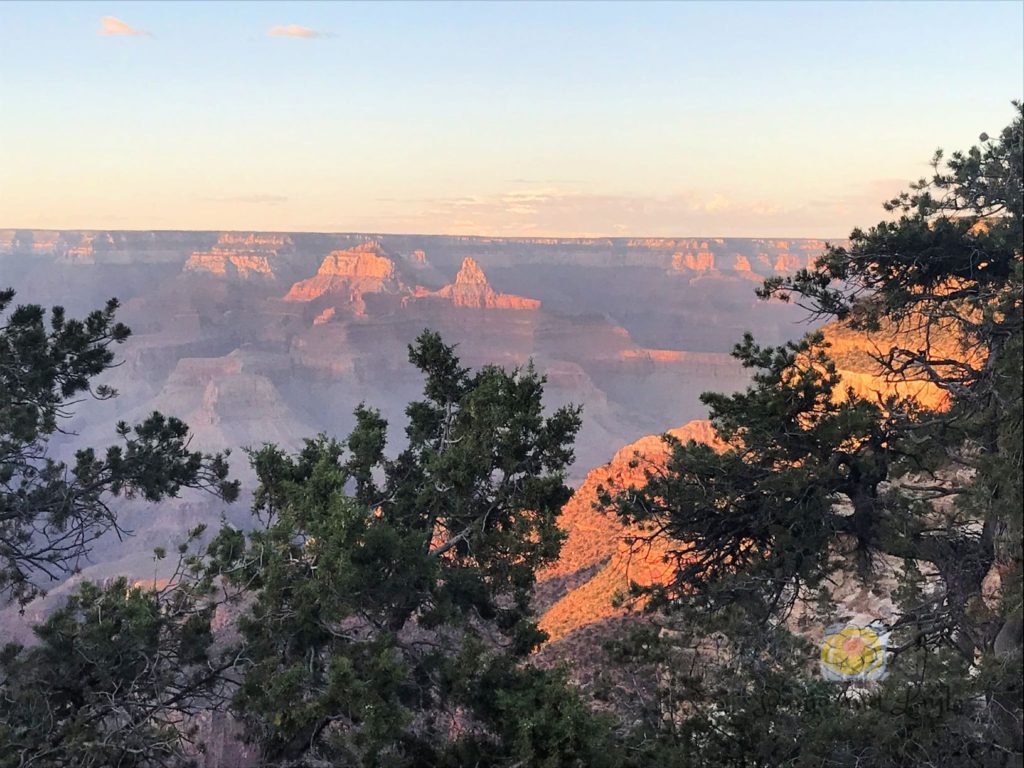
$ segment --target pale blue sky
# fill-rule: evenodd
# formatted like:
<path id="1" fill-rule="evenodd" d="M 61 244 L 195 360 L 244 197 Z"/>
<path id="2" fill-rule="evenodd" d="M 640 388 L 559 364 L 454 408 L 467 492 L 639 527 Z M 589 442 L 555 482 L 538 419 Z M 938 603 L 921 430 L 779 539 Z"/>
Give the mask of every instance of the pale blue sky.
<path id="1" fill-rule="evenodd" d="M 1013 118 L 1009 101 L 1024 95 L 1024 2 L 974 3 L 368 3 L 5 3 L 0 3 L 0 227 L 179 228 L 523 234 L 840 236 L 880 217 L 879 201 L 925 171 L 935 147 L 966 148 L 981 131 L 996 132 Z M 99 35 L 102 17 L 113 17 L 145 35 Z M 309 38 L 269 36 L 272 27 L 296 24 L 320 34 Z"/>

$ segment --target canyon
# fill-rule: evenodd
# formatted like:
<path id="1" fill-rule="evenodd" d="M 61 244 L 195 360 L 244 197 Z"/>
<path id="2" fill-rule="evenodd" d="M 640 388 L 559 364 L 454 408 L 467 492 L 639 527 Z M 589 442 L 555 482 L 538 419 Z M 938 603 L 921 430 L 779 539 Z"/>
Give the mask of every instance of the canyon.
<path id="1" fill-rule="evenodd" d="M 389 423 L 390 451 L 402 446 L 405 404 L 419 396 L 422 381 L 407 360 L 407 345 L 426 327 L 440 332 L 468 366 L 534 364 L 547 378 L 545 397 L 550 408 L 571 402 L 583 405 L 583 421 L 569 482 L 580 490 L 562 514 L 568 537 L 561 561 L 542 576 L 538 597 L 543 627 L 558 642 L 616 615 L 610 600 L 630 579 L 658 579 L 660 552 L 626 563 L 625 531 L 593 510 L 595 485 L 615 475 L 621 483 L 641 480 L 629 463 L 635 453 L 656 461 L 665 448 L 656 436 L 685 423 L 678 435 L 712 439 L 698 395 L 707 390 L 730 391 L 744 387 L 748 374 L 728 355 L 734 343 L 749 329 L 765 344 L 798 337 L 808 330 L 802 310 L 789 304 L 757 301 L 752 289 L 766 276 L 810 266 L 825 247 L 824 241 L 710 238 L 642 239 L 548 239 L 356 234 L 228 232 L 115 232 L 0 230 L 0 284 L 16 288 L 18 301 L 62 306 L 80 316 L 115 295 L 133 335 L 115 351 L 121 363 L 103 381 L 120 391 L 116 400 L 80 403 L 55 449 L 67 455 L 78 445 L 110 445 L 116 420 L 138 421 L 155 409 L 184 419 L 193 430 L 193 447 L 211 450 L 233 449 L 232 469 L 246 484 L 252 480 L 243 449 L 271 442 L 293 449 L 319 431 L 343 437 L 353 425 L 352 411 L 361 401 L 380 410 Z M 65 584 L 52 584 L 51 595 L 28 609 L 28 618 L 42 615 L 82 578 L 102 578 L 115 573 L 155 579 L 152 547 L 173 547 L 196 522 L 248 524 L 247 500 L 228 506 L 191 494 L 152 507 L 126 503 L 121 512 L 131 538 L 101 542 L 90 564 Z"/>
<path id="2" fill-rule="evenodd" d="M 657 669 L 638 669 L 630 681 L 610 677 L 609 641 L 624 640 L 644 617 L 642 602 L 626 598 L 632 585 L 660 584 L 672 577 L 676 554 L 665 540 L 652 540 L 599 507 L 599 494 L 644 484 L 645 474 L 663 467 L 671 449 L 665 437 L 723 448 L 698 398 L 703 391 L 735 391 L 747 385 L 749 375 L 728 353 L 745 330 L 763 344 L 781 343 L 812 330 L 798 306 L 757 300 L 753 290 L 766 276 L 812 266 L 825 242 L 733 239 L 556 240 L 355 234 L 160 232 L 33 232 L 0 230 L 0 286 L 12 285 L 23 303 L 59 304 L 80 315 L 116 295 L 133 334 L 116 352 L 120 363 L 102 381 L 120 391 L 114 400 L 79 403 L 53 448 L 66 458 L 79 446 L 112 444 L 116 420 L 140 421 L 155 409 L 182 418 L 191 426 L 193 447 L 209 451 L 231 449 L 233 473 L 243 481 L 243 498 L 231 506 L 192 492 L 151 506 L 119 500 L 118 517 L 131 536 L 101 540 L 82 569 L 18 612 L 17 606 L 0 607 L 0 640 L 33 641 L 30 626 L 46 617 L 82 582 L 125 574 L 143 584 L 160 584 L 168 567 L 152 558 L 154 547 L 174 548 L 197 523 L 251 526 L 248 498 L 253 479 L 244 450 L 271 442 L 293 450 L 318 432 L 344 437 L 355 423 L 351 412 L 360 402 L 378 408 L 388 421 L 389 453 L 402 448 L 406 403 L 419 398 L 422 382 L 407 358 L 408 344 L 426 327 L 440 332 L 468 367 L 534 365 L 546 377 L 545 400 L 550 409 L 570 402 L 583 405 L 583 420 L 568 481 L 576 490 L 559 517 L 566 536 L 558 561 L 539 572 L 533 605 L 547 640 L 532 657 L 537 666 L 569 664 L 570 677 L 593 705 L 628 714 L 637 706 L 636 687 L 653 691 Z M 861 396 L 909 395 L 930 409 L 946 406 L 945 394 L 928 382 L 894 384 L 877 378 L 870 354 L 891 339 L 824 328 L 845 385 Z M 255 764 L 232 719 L 220 713 L 196 721 L 209 749 L 203 765 Z M 888 607 L 851 580 L 836 587 L 843 606 L 877 615 Z"/>

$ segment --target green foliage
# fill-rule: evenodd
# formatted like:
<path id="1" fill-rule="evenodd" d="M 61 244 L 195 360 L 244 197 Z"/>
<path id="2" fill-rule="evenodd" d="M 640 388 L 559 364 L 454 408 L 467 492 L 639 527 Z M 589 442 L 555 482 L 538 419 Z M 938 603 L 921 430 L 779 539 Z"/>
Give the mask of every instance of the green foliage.
<path id="1" fill-rule="evenodd" d="M 872 357 L 881 381 L 925 381 L 948 394 L 949 408 L 930 412 L 899 396 L 869 400 L 844 390 L 822 334 L 776 348 L 759 348 L 748 334 L 733 354 L 755 373 L 747 392 L 703 396 L 726 450 L 674 442 L 667 472 L 650 474 L 644 487 L 604 499 L 626 520 L 672 540 L 679 561 L 674 582 L 647 590 L 674 630 L 663 635 L 663 665 L 671 671 L 670 655 L 688 649 L 687 674 L 667 673 L 663 717 L 636 735 L 652 760 L 677 765 L 793 766 L 1016 765 L 1021 761 L 1021 592 L 1022 212 L 1024 111 L 1015 103 L 1016 119 L 997 139 L 953 156 L 943 169 L 937 153 L 934 176 L 886 205 L 898 218 L 852 234 L 848 247 L 830 248 L 815 268 L 767 281 L 761 296 L 795 297 L 820 318 L 834 318 L 849 330 L 872 336 L 880 350 Z M 889 678 L 880 683 L 849 688 L 816 679 L 814 650 L 793 633 L 829 623 L 838 613 L 830 586 L 854 573 L 872 591 L 884 593 L 893 567 L 899 578 Z M 983 580 L 1001 575 L 998 593 L 984 593 Z"/>
<path id="2" fill-rule="evenodd" d="M 160 589 L 133 585 L 123 578 L 112 579 L 104 586 L 85 581 L 66 603 L 34 630 L 37 642 L 29 648 L 8 644 L 0 655 L 0 766 L 103 768 L 107 766 L 143 767 L 184 765 L 196 750 L 188 745 L 194 733 L 189 718 L 223 698 L 223 673 L 231 662 L 217 661 L 211 629 L 213 586 L 195 555 L 182 555 L 170 584 Z"/>
<path id="3" fill-rule="evenodd" d="M 71 414 L 71 408 L 84 393 L 103 400 L 117 395 L 108 385 L 93 386 L 93 380 L 113 365 L 112 345 L 123 342 L 130 335 L 127 327 L 115 321 L 116 300 L 82 320 L 68 319 L 60 306 L 52 309 L 47 327 L 45 310 L 36 305 L 18 306 L 3 317 L 14 297 L 12 289 L 0 292 L 0 481 L 0 595 L 9 595 L 24 603 L 40 593 L 39 579 L 56 579 L 75 569 L 98 536 L 119 526 L 109 504 L 111 497 L 140 495 L 149 502 L 175 495 L 184 487 L 209 489 L 228 501 L 237 497 L 238 483 L 227 480 L 228 468 L 225 454 L 208 455 L 188 450 L 188 427 L 179 420 L 155 413 L 134 428 L 120 422 L 115 429 L 122 443 L 100 452 L 88 447 L 77 451 L 72 467 L 48 455 L 50 439 Z"/>
<path id="4" fill-rule="evenodd" d="M 744 600 L 752 610 L 756 600 L 764 599 L 759 609 L 768 612 L 793 599 L 800 584 L 816 585 L 830 566 L 828 539 L 854 524 L 833 510 L 836 493 L 871 497 L 885 476 L 885 449 L 893 433 L 879 406 L 844 393 L 836 368 L 826 353 L 820 333 L 807 338 L 778 348 L 759 348 L 748 334 L 733 354 L 747 367 L 755 369 L 752 388 L 734 395 L 706 394 L 701 398 L 709 407 L 717 433 L 733 447 L 720 453 L 706 445 L 669 440 L 673 450 L 666 473 L 651 473 L 641 502 L 629 494 L 620 497 L 619 512 L 627 521 L 668 533 L 683 544 L 673 550 L 680 561 L 675 583 L 654 589 L 658 605 L 686 594 L 714 606 L 716 600 Z M 752 592 L 745 580 L 757 578 L 759 589 Z M 745 579 L 736 580 L 737 571 L 743 571 Z M 893 399 L 887 407 L 900 405 Z"/>
<path id="5" fill-rule="evenodd" d="M 410 349 L 410 359 L 425 375 L 424 399 L 408 405 L 407 447 L 392 460 L 384 456 L 387 425 L 377 412 L 361 405 L 355 410 L 357 425 L 344 443 L 320 435 L 292 456 L 269 444 L 250 454 L 259 481 L 253 508 L 266 525 L 250 534 L 244 546 L 237 532 L 225 529 L 211 546 L 212 570 L 225 573 L 247 606 L 238 621 L 246 661 L 233 708 L 269 765 L 455 765 L 472 755 L 475 764 L 587 765 L 593 740 L 610 735 L 555 675 L 518 666 L 542 638 L 529 610 L 536 569 L 556 558 L 563 538 L 555 519 L 571 493 L 563 481 L 579 422 L 579 409 L 567 406 L 545 417 L 542 405 L 543 379 L 530 367 L 510 372 L 491 366 L 471 374 L 435 333 L 424 332 Z"/>
<path id="6" fill-rule="evenodd" d="M 472 656 L 458 661 L 476 671 L 462 681 L 457 699 L 477 721 L 477 730 L 451 744 L 436 764 L 453 767 L 469 765 L 492 766 L 528 765 L 540 768 L 559 768 L 571 766 L 582 768 L 609 768 L 624 764 L 625 756 L 621 748 L 611 740 L 613 720 L 610 716 L 594 715 L 562 673 L 554 673 L 519 664 L 505 655 L 489 659 Z"/>
<path id="7" fill-rule="evenodd" d="M 829 250 L 814 269 L 767 281 L 760 294 L 801 301 L 816 315 L 883 342 L 872 359 L 880 376 L 892 382 L 924 381 L 949 394 L 949 408 L 932 412 L 901 396 L 868 399 L 845 387 L 822 333 L 777 347 L 761 347 L 747 334 L 733 354 L 753 375 L 746 392 L 702 396 L 725 449 L 670 440 L 670 462 L 639 487 L 601 500 L 639 530 L 638 543 L 667 536 L 677 568 L 671 582 L 637 590 L 658 621 L 609 649 L 615 664 L 640 663 L 659 677 L 658 697 L 628 728 L 592 711 L 561 672 L 538 669 L 527 658 L 543 639 L 530 608 L 537 570 L 557 558 L 563 537 L 556 516 L 571 494 L 564 481 L 580 419 L 579 408 L 543 409 L 543 379 L 533 368 L 467 370 L 437 334 L 423 332 L 408 355 L 425 377 L 424 398 L 407 406 L 406 447 L 392 459 L 387 453 L 388 424 L 376 410 L 359 404 L 354 429 L 344 442 L 320 435 L 291 455 L 270 444 L 253 451 L 255 531 L 222 527 L 200 556 L 191 553 L 199 528 L 179 549 L 178 568 L 165 587 L 86 583 L 39 627 L 33 647 L 9 645 L 0 652 L 0 766 L 181 766 L 196 754 L 196 716 L 228 705 L 267 766 L 595 766 L 1001 766 L 1021 763 L 1022 553 L 1022 229 L 1024 110 L 1018 116 L 999 137 L 935 165 L 934 176 L 886 204 L 895 217 Z M 96 537 L 118 525 L 109 498 L 138 495 L 150 502 L 194 486 L 235 498 L 224 456 L 189 452 L 186 425 L 157 413 L 138 426 L 117 425 L 121 446 L 79 450 L 71 468 L 47 455 L 48 442 L 79 395 L 114 396 L 91 381 L 112 365 L 111 346 L 128 337 L 111 304 L 82 321 L 67 320 L 61 308 L 17 307 L 0 326 L 0 589 L 25 602 L 40 591 L 33 578 L 71 571 Z M 837 684 L 818 677 L 815 638 L 842 615 L 835 586 L 852 582 L 895 603 L 888 678 L 869 684 Z M 216 611 L 230 627 L 219 648 L 212 625 Z M 0 293 L 0 313 L 14 296 Z"/>

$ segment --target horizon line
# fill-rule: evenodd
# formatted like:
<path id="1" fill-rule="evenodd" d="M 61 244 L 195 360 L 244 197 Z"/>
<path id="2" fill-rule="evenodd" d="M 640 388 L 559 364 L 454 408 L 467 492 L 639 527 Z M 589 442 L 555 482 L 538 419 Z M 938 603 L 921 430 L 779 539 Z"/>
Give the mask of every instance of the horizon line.
<path id="1" fill-rule="evenodd" d="M 224 233 L 333 235 L 383 237 L 436 237 L 469 239 L 532 240 L 628 240 L 725 239 L 753 240 L 768 239 L 795 240 L 821 240 L 827 242 L 835 240 L 847 240 L 849 236 L 834 237 L 797 235 L 765 235 L 749 236 L 727 235 L 652 235 L 630 234 L 602 235 L 523 235 L 453 234 L 449 233 L 322 230 L 282 229 L 239 229 L 223 228 L 219 229 L 147 228 L 108 228 L 56 227 L 20 227 L 0 226 L 0 231 L 75 232 L 188 233 Z"/>

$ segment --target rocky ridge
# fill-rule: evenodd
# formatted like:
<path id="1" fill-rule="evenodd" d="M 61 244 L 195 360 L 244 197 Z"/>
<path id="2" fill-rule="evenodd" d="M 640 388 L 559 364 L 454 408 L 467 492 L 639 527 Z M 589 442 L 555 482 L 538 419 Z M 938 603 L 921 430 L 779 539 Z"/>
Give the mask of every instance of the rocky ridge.
<path id="1" fill-rule="evenodd" d="M 589 472 L 571 500 L 562 509 L 560 524 L 568 533 L 558 561 L 539 575 L 538 602 L 542 614 L 540 624 L 554 644 L 587 627 L 628 615 L 631 606 L 614 604 L 615 595 L 625 594 L 632 582 L 645 587 L 670 577 L 674 566 L 674 555 L 665 541 L 644 542 L 644 531 L 624 526 L 617 518 L 598 509 L 599 487 L 614 493 L 645 482 L 645 472 L 663 468 L 671 450 L 661 435 L 648 435 L 618 450 L 609 462 Z M 928 381 L 893 381 L 881 376 L 877 366 L 868 356 L 892 335 L 873 336 L 829 326 L 825 328 L 825 337 L 838 361 L 844 387 L 866 399 L 879 402 L 892 395 L 912 399 L 925 409 L 940 410 L 949 406 L 948 394 Z M 693 440 L 724 450 L 724 446 L 707 420 L 694 420 L 665 434 L 683 442 Z M 836 394 L 844 399 L 845 389 Z"/>
<path id="2" fill-rule="evenodd" d="M 366 310 L 365 294 L 398 294 L 407 291 L 397 276 L 396 264 L 377 241 L 371 241 L 346 250 L 331 251 L 323 260 L 315 276 L 299 281 L 292 286 L 284 297 L 285 302 L 309 302 L 321 299 L 333 299 L 352 306 L 357 315 L 364 315 Z"/>
<path id="3" fill-rule="evenodd" d="M 624 526 L 616 517 L 597 508 L 600 488 L 612 493 L 643 484 L 646 471 L 663 466 L 671 451 L 661 435 L 648 435 L 620 449 L 607 463 L 590 471 L 570 501 L 563 507 L 559 523 L 568 534 L 557 562 L 540 574 L 538 592 L 541 601 L 549 603 L 542 615 L 540 626 L 549 636 L 549 642 L 556 642 L 590 624 L 629 613 L 630 607 L 614 605 L 616 595 L 627 591 L 631 583 L 649 585 L 661 582 L 670 575 L 674 566 L 668 560 L 669 550 L 663 541 L 641 545 L 644 531 Z M 682 442 L 693 440 L 718 447 L 722 446 L 708 420 L 694 420 L 678 428 L 670 429 L 666 434 Z"/>
<path id="4" fill-rule="evenodd" d="M 533 310 L 540 309 L 541 301 L 509 294 L 498 293 L 492 288 L 483 271 L 472 257 L 465 257 L 453 283 L 445 286 L 437 291 L 430 291 L 418 286 L 414 298 L 436 298 L 449 300 L 454 307 L 488 309 Z"/>
<path id="5" fill-rule="evenodd" d="M 284 235 L 221 233 L 215 246 L 207 250 L 193 251 L 183 267 L 185 273 L 211 274 L 222 278 L 274 280 L 277 276 L 274 265 L 294 252 L 294 244 L 289 236 Z"/>

